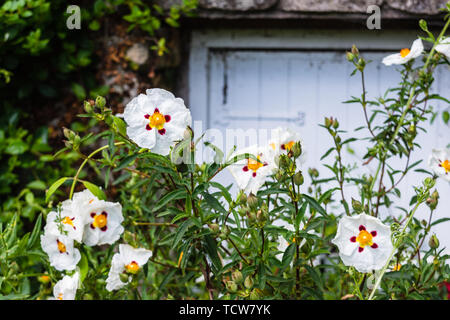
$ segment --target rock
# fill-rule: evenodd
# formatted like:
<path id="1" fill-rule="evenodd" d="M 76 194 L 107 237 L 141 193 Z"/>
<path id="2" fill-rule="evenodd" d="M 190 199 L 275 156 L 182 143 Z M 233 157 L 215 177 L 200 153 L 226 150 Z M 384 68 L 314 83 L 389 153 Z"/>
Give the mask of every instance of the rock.
<path id="1" fill-rule="evenodd" d="M 126 58 L 138 65 L 142 65 L 146 63 L 149 58 L 149 51 L 148 47 L 140 43 L 136 43 L 126 51 Z"/>
<path id="2" fill-rule="evenodd" d="M 360 12 L 366 13 L 368 5 L 376 5 L 381 6 L 384 0 L 325 0 L 321 1 L 313 0 L 280 0 L 280 6 L 282 10 L 289 11 L 316 12 L 338 12 L 355 13 L 355 12 L 362 13 Z M 400 3 L 403 0 L 399 0 Z"/>
<path id="3" fill-rule="evenodd" d="M 426 0 L 428 1 L 420 0 L 385 0 L 385 2 L 389 7 L 410 13 L 425 14 L 436 14 L 440 13 L 439 9 L 444 8 L 448 0 Z"/>
<path id="4" fill-rule="evenodd" d="M 276 4 L 279 0 L 230 0 L 226 1 L 222 0 L 199 0 L 199 7 L 206 9 L 214 9 L 223 10 L 238 11 L 261 10 L 267 9 L 271 7 Z"/>

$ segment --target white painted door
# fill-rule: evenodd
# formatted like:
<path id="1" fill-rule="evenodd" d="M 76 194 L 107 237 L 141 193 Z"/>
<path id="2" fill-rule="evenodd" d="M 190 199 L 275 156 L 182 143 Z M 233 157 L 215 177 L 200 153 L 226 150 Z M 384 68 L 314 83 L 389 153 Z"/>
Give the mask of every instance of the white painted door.
<path id="1" fill-rule="evenodd" d="M 332 162 L 333 155 L 320 162 L 320 158 L 332 145 L 332 138 L 317 124 L 322 124 L 325 116 L 338 118 L 341 128 L 349 132 L 343 138 L 368 136 L 366 131 L 353 132 L 355 128 L 365 124 L 361 105 L 341 103 L 353 96 L 360 96 L 362 91 L 359 73 L 351 78 L 352 65 L 345 60 L 346 42 L 355 35 L 339 35 L 343 40 L 340 48 L 335 39 L 328 39 L 333 48 L 326 47 L 326 38 L 319 43 L 311 37 L 304 36 L 300 42 L 281 33 L 279 37 L 265 37 L 265 35 L 247 33 L 240 42 L 238 34 L 230 34 L 224 31 L 194 35 L 191 55 L 189 100 L 194 120 L 202 121 L 202 129 L 213 128 L 221 130 L 225 139 L 227 129 L 254 129 L 261 133 L 258 141 L 212 141 L 227 152 L 233 143 L 240 147 L 257 142 L 261 144 L 266 141 L 265 130 L 280 126 L 293 128 L 301 133 L 307 152 L 307 160 L 303 170 L 312 167 L 319 169 L 322 178 L 331 177 L 331 172 L 321 164 Z M 370 99 L 384 94 L 385 90 L 399 82 L 399 74 L 394 67 L 383 66 L 381 58 L 393 51 L 390 46 L 406 47 L 414 38 L 389 34 L 388 46 L 377 40 L 369 41 L 360 49 L 366 59 L 374 61 L 366 67 L 366 88 Z M 420 132 L 418 141 L 422 148 L 409 163 L 422 159 L 423 163 L 417 167 L 428 169 L 427 160 L 432 148 L 443 147 L 449 143 L 449 129 L 439 117 L 432 125 L 425 125 L 427 133 Z M 375 173 L 376 163 L 361 166 L 366 144 L 359 142 L 349 145 L 356 153 L 344 152 L 344 162 L 356 164 L 358 168 L 351 174 Z M 413 186 L 420 184 L 424 174 L 411 173 L 399 185 L 402 195 L 389 211 L 396 214 L 395 204 L 407 208 L 414 191 Z M 437 185 L 441 195 L 439 208 L 435 214 L 435 219 L 445 216 L 450 217 L 450 185 L 440 179 Z M 442 67 L 436 74 L 435 89 L 448 98 L 450 94 L 450 70 Z M 437 226 L 436 233 L 450 250 L 450 222 Z M 231 175 L 225 172 L 217 176 L 218 180 L 226 184 L 234 182 Z M 390 162 L 393 167 L 403 170 L 404 160 Z M 352 195 L 357 198 L 356 189 L 348 186 L 347 202 Z M 387 47 L 386 51 L 375 51 L 377 41 Z M 424 207 L 417 215 L 421 218 L 427 218 L 428 210 Z M 436 108 L 448 108 L 444 102 L 432 102 Z M 398 44 L 392 41 L 398 36 Z M 389 188 L 390 182 L 386 179 L 385 183 Z"/>

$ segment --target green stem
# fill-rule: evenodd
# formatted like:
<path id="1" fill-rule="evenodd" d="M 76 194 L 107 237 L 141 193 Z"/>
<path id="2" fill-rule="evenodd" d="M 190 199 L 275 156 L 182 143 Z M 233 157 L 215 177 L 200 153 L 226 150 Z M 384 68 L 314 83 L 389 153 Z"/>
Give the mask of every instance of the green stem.
<path id="1" fill-rule="evenodd" d="M 104 150 L 109 148 L 109 145 L 105 145 L 105 146 L 99 148 L 92 152 L 83 162 L 80 166 L 74 177 L 71 188 L 69 196 L 69 199 L 73 199 L 72 198 L 74 192 L 75 186 L 78 180 L 78 177 L 81 172 L 83 168 L 90 159 L 96 154 Z M 116 145 L 116 146 L 126 144 L 123 142 L 118 142 L 113 144 Z"/>

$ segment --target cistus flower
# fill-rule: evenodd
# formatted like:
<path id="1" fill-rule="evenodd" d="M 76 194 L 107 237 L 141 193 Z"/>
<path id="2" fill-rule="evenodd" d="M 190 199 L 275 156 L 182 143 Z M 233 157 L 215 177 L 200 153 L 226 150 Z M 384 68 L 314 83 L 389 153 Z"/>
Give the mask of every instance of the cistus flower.
<path id="1" fill-rule="evenodd" d="M 124 231 L 123 227 L 121 224 L 124 219 L 122 213 L 122 207 L 120 203 L 116 203 L 100 200 L 92 194 L 89 190 L 85 190 L 84 193 L 79 195 L 76 200 L 84 204 L 84 206 L 80 209 L 85 218 L 85 223 L 83 237 L 83 241 L 86 245 L 90 246 L 107 244 L 111 244 L 118 240 Z M 89 199 L 86 205 L 86 199 Z"/>
<path id="2" fill-rule="evenodd" d="M 301 146 L 301 155 L 297 158 L 296 163 L 298 167 L 305 163 L 306 159 L 306 151 L 303 140 L 301 138 L 299 133 L 295 131 L 290 128 L 283 128 L 279 127 L 271 131 L 271 139 L 268 143 L 274 152 L 274 157 L 278 157 L 282 154 L 286 154 L 290 152 L 296 142 L 300 142 Z"/>
<path id="3" fill-rule="evenodd" d="M 53 289 L 54 298 L 49 298 L 49 300 L 75 300 L 75 298 L 79 283 L 79 274 L 77 271 L 73 276 L 69 276 L 67 275 L 62 278 L 62 280 L 58 281 L 55 285 Z"/>
<path id="4" fill-rule="evenodd" d="M 435 174 L 441 177 L 450 182 L 450 149 L 432 149 L 432 153 L 429 157 L 428 164 Z"/>
<path id="5" fill-rule="evenodd" d="M 187 126 L 190 126 L 192 121 L 190 112 L 186 107 L 182 98 L 177 98 L 171 93 L 165 90 L 156 88 L 146 90 L 146 94 L 141 94 L 130 101 L 126 106 L 124 112 L 124 118 L 127 124 L 127 134 L 139 147 L 150 149 L 151 152 L 163 155 L 168 155 L 170 151 L 170 147 L 175 145 L 176 141 L 183 140 L 183 135 Z"/>
<path id="6" fill-rule="evenodd" d="M 393 249 L 390 227 L 385 225 L 377 218 L 361 213 L 363 214 L 352 216 L 344 216 L 339 222 L 336 235 L 332 242 L 339 248 L 339 255 L 343 262 L 347 266 L 354 266 L 360 272 L 367 273 L 373 270 L 379 270 L 385 265 L 390 254 Z"/>
<path id="7" fill-rule="evenodd" d="M 387 65 L 388 66 L 394 64 L 398 65 L 407 63 L 407 62 L 420 56 L 422 53 L 424 49 L 423 44 L 421 39 L 416 39 L 413 43 L 411 47 L 411 49 L 407 48 L 405 48 L 401 49 L 399 53 L 392 54 L 388 56 L 387 56 L 382 60 L 383 64 Z"/>
<path id="8" fill-rule="evenodd" d="M 56 226 L 52 224 L 48 224 L 44 229 L 44 233 L 41 237 L 41 246 L 44 252 L 46 252 L 49 257 L 50 265 L 54 267 L 57 271 L 70 270 L 74 270 L 81 257 L 79 250 L 76 248 L 74 248 L 74 240 L 66 235 L 60 234 L 57 233 L 57 228 L 55 231 Z"/>
<path id="9" fill-rule="evenodd" d="M 268 175 L 272 173 L 274 169 L 274 152 L 269 148 L 254 146 L 249 147 L 235 152 L 233 156 L 246 153 L 251 154 L 258 159 L 258 161 L 252 158 L 243 159 L 227 167 L 235 179 L 239 188 L 243 190 L 246 194 L 250 193 L 256 194 L 258 190 L 264 183 Z"/>
<path id="10" fill-rule="evenodd" d="M 447 37 L 439 42 L 439 44 L 435 46 L 436 51 L 446 56 L 448 60 L 449 58 L 450 60 L 450 37 Z"/>
<path id="11" fill-rule="evenodd" d="M 109 272 L 108 277 L 106 280 L 106 289 L 109 291 L 117 290 L 121 288 L 131 281 L 131 277 L 128 277 L 128 282 L 122 282 L 120 275 L 123 274 L 135 274 L 145 265 L 152 254 L 151 250 L 147 250 L 142 248 L 133 248 L 132 246 L 125 244 L 119 244 L 119 253 L 117 253 L 113 256 L 111 264 L 111 268 Z"/>
<path id="12" fill-rule="evenodd" d="M 82 240 L 84 224 L 84 220 L 82 216 L 77 211 L 73 211 L 71 207 L 71 200 L 67 200 L 62 203 L 62 210 L 58 213 L 53 211 L 48 214 L 47 219 L 47 225 L 49 226 L 49 230 L 54 232 L 56 236 L 61 233 L 60 228 L 64 233 L 66 232 L 68 237 L 77 241 L 81 242 Z"/>

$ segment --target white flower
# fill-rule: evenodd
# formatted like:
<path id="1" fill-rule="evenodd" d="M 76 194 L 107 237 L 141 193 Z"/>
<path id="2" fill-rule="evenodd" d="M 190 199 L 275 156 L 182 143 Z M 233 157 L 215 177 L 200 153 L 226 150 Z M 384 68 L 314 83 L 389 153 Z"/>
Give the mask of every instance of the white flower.
<path id="1" fill-rule="evenodd" d="M 53 289 L 54 299 L 50 298 L 49 300 L 75 300 L 76 292 L 78 288 L 79 280 L 79 273 L 77 272 L 72 276 L 64 276 L 62 280 L 58 281 L 55 285 Z"/>
<path id="2" fill-rule="evenodd" d="M 393 248 L 391 237 L 390 227 L 385 225 L 377 218 L 364 214 L 353 216 L 344 216 L 339 222 L 336 237 L 331 241 L 339 248 L 339 255 L 345 265 L 349 266 L 353 266 L 360 272 L 368 273 L 372 271 L 381 269 L 386 263 Z"/>
<path id="3" fill-rule="evenodd" d="M 416 58 L 420 56 L 422 53 L 424 49 L 423 44 L 421 39 L 416 39 L 413 43 L 411 47 L 411 49 L 407 48 L 402 49 L 399 53 L 393 54 L 390 55 L 385 57 L 382 61 L 384 64 L 388 66 L 394 64 L 404 64 L 411 60 Z"/>
<path id="4" fill-rule="evenodd" d="M 430 167 L 434 172 L 436 174 L 441 177 L 450 182 L 450 149 L 446 148 L 448 149 L 434 149 L 433 148 L 432 153 L 429 157 L 428 163 Z"/>
<path id="5" fill-rule="evenodd" d="M 83 241 L 86 245 L 90 246 L 107 244 L 111 244 L 119 239 L 124 230 L 123 226 L 121 224 L 124 219 L 122 213 L 122 207 L 120 203 L 116 203 L 100 200 L 85 189 L 84 194 L 80 194 L 74 201 L 78 201 L 83 205 L 80 209 L 85 221 Z"/>
<path id="6" fill-rule="evenodd" d="M 80 253 L 78 249 L 74 248 L 74 240 L 66 235 L 58 234 L 55 231 L 55 226 L 49 223 L 44 229 L 44 233 L 41 237 L 41 246 L 44 252 L 46 252 L 49 257 L 50 265 L 59 271 L 68 270 L 74 270 L 81 257 Z"/>
<path id="7" fill-rule="evenodd" d="M 238 187 L 246 193 L 250 193 L 256 194 L 259 188 L 263 185 L 266 180 L 267 176 L 271 174 L 274 168 L 274 151 L 269 147 L 264 147 L 252 146 L 235 152 L 232 156 L 246 153 L 254 155 L 259 161 L 259 162 L 252 158 L 244 159 L 233 164 L 228 167 L 231 173 L 236 180 Z"/>
<path id="8" fill-rule="evenodd" d="M 447 37 L 439 42 L 439 44 L 435 46 L 436 51 L 441 53 L 447 57 L 449 60 L 450 58 L 450 37 Z"/>
<path id="9" fill-rule="evenodd" d="M 109 291 L 117 290 L 128 284 L 121 281 L 120 274 L 124 273 L 135 274 L 145 265 L 152 254 L 151 250 L 148 250 L 141 248 L 136 249 L 126 244 L 119 244 L 119 253 L 117 253 L 113 256 L 111 266 L 106 283 L 107 283 L 106 288 Z M 130 278 L 128 282 L 132 281 Z"/>
<path id="10" fill-rule="evenodd" d="M 186 107 L 183 100 L 175 97 L 172 93 L 162 89 L 148 89 L 145 95 L 141 94 L 130 101 L 127 105 L 124 111 L 124 118 L 128 126 L 127 131 L 128 136 L 140 147 L 149 149 L 154 153 L 164 155 L 168 155 L 170 151 L 170 147 L 175 145 L 175 142 L 183 139 L 183 135 L 187 126 L 190 126 L 192 121 L 190 112 Z"/>
<path id="11" fill-rule="evenodd" d="M 300 142 L 302 149 L 302 153 L 296 162 L 298 168 L 299 167 L 306 162 L 306 151 L 303 140 L 300 137 L 299 133 L 295 131 L 290 128 L 285 128 L 279 127 L 271 131 L 273 132 L 269 144 L 275 153 L 274 156 L 277 157 L 281 154 L 287 154 L 291 149 L 294 144 L 298 141 Z"/>
<path id="12" fill-rule="evenodd" d="M 82 216 L 72 210 L 71 205 L 71 200 L 67 200 L 62 203 L 62 209 L 59 214 L 53 211 L 48 214 L 47 219 L 47 225 L 49 232 L 53 232 L 54 235 L 58 235 L 61 234 L 60 229 L 70 238 L 75 240 L 81 243 L 82 239 L 84 226 L 84 220 Z"/>

